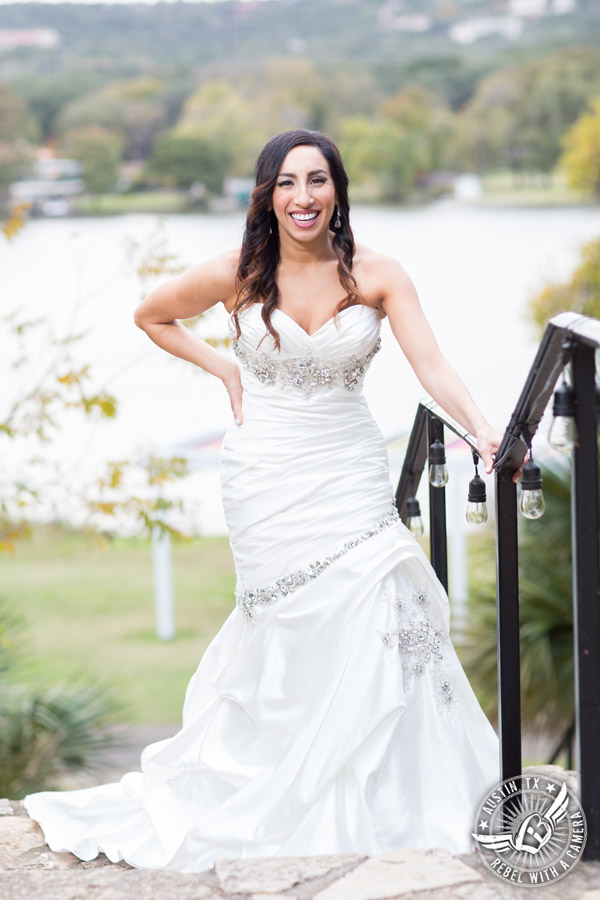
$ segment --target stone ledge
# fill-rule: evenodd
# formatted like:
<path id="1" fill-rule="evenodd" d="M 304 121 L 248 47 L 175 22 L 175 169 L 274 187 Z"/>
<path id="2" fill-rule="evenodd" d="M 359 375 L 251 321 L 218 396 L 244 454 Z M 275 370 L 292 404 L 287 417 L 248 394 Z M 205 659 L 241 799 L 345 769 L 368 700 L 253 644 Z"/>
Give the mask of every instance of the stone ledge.
<path id="1" fill-rule="evenodd" d="M 48 848 L 39 825 L 30 819 L 21 801 L 0 800 L 0 900 L 108 900 L 227 900 L 416 900 L 516 900 L 516 885 L 503 882 L 486 868 L 476 851 L 454 856 L 444 849 L 400 849 L 370 857 L 360 854 L 343 854 L 288 858 L 220 859 L 211 869 L 193 875 L 164 870 L 145 870 L 133 868 L 124 862 L 112 863 L 102 854 L 92 861 L 82 861 L 70 853 L 54 853 Z M 555 884 L 544 884 L 542 900 L 600 900 L 600 862 L 584 862 L 580 860 L 572 872 Z M 555 766 L 535 766 L 523 770 L 564 779 L 572 790 L 577 791 L 577 772 L 567 772 Z"/>

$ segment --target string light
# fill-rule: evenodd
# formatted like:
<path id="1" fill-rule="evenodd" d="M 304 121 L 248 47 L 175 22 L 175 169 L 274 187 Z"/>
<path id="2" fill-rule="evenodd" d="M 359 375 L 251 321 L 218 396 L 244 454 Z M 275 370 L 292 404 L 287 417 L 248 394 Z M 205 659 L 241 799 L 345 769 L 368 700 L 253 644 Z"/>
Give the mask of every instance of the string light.
<path id="1" fill-rule="evenodd" d="M 436 439 L 430 444 L 429 461 L 429 481 L 432 486 L 440 488 L 445 486 L 448 481 L 448 472 L 446 464 L 445 448 L 443 443 Z"/>
<path id="2" fill-rule="evenodd" d="M 488 514 L 486 500 L 486 488 L 484 480 L 479 476 L 478 469 L 479 455 L 472 450 L 475 469 L 475 474 L 469 483 L 468 501 L 466 515 L 466 520 L 468 524 L 475 526 L 484 524 L 488 519 Z"/>

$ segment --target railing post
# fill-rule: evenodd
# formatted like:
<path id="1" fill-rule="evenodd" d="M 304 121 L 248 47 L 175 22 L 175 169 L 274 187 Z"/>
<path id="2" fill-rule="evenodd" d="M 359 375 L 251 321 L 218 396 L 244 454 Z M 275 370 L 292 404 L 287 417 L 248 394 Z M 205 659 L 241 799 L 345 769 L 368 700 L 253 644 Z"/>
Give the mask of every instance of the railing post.
<path id="1" fill-rule="evenodd" d="M 431 563 L 439 580 L 447 592 L 448 586 L 447 541 L 446 514 L 446 502 L 445 487 L 434 487 L 429 483 L 430 542 L 430 549 Z M 434 415 L 430 413 L 428 417 L 428 451 L 433 441 L 438 440 L 444 444 L 444 428 L 442 422 Z"/>
<path id="2" fill-rule="evenodd" d="M 582 859 L 600 860 L 600 660 L 599 519 L 597 439 L 597 424 L 594 406 L 595 374 L 595 347 L 576 342 L 573 353 L 573 384 L 577 401 L 576 408 L 577 444 L 573 451 L 572 515 L 575 693 L 576 751 L 579 780 L 579 797 L 586 817 L 588 832 Z"/>
<path id="3" fill-rule="evenodd" d="M 517 514 L 517 493 L 510 469 L 496 470 L 496 549 L 498 648 L 498 716 L 500 747 L 500 780 L 522 775 L 520 674 L 519 593 Z"/>

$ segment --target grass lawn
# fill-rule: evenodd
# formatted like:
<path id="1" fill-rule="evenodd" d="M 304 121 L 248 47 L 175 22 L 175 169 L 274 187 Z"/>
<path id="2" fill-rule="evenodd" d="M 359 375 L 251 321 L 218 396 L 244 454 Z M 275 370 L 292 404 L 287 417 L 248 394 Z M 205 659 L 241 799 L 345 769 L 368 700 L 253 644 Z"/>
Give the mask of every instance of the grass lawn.
<path id="1" fill-rule="evenodd" d="M 36 529 L 32 540 L 19 543 L 14 556 L 0 555 L 0 603 L 19 615 L 22 625 L 21 636 L 25 657 L 18 680 L 45 686 L 68 683 L 81 675 L 108 689 L 127 705 L 118 721 L 127 724 L 179 724 L 186 686 L 209 643 L 234 607 L 235 572 L 230 547 L 226 537 L 198 538 L 184 544 L 173 543 L 173 570 L 177 635 L 172 641 L 162 642 L 154 635 L 154 608 L 151 547 L 147 539 L 118 539 L 110 541 L 54 526 Z M 544 754 L 525 757 L 525 766 L 548 761 Z"/>
<path id="2" fill-rule="evenodd" d="M 76 198 L 73 203 L 76 214 L 93 216 L 145 212 L 164 214 L 169 213 L 180 213 L 190 210 L 190 199 L 186 194 L 175 191 L 147 191 L 143 192 L 99 195 L 86 195 Z"/>
<path id="3" fill-rule="evenodd" d="M 119 721 L 130 723 L 178 723 L 188 682 L 210 641 L 234 607 L 235 572 L 230 547 L 226 537 L 197 538 L 186 544 L 173 544 L 173 573 L 177 635 L 172 641 L 162 642 L 154 635 L 154 608 L 151 547 L 149 540 L 133 539 L 102 540 L 53 527 L 38 528 L 31 541 L 20 542 L 13 557 L 0 556 L 0 600 L 22 620 L 22 641 L 26 657 L 23 664 L 24 681 L 48 686 L 68 682 L 82 674 L 111 689 L 127 706 Z"/>
<path id="4" fill-rule="evenodd" d="M 524 177 L 520 179 L 512 173 L 507 171 L 496 171 L 483 177 L 483 194 L 479 202 L 483 204 L 492 204 L 502 206 L 564 206 L 595 205 L 598 201 L 581 192 L 576 191 L 568 187 L 563 176 L 557 173 L 546 178 Z"/>

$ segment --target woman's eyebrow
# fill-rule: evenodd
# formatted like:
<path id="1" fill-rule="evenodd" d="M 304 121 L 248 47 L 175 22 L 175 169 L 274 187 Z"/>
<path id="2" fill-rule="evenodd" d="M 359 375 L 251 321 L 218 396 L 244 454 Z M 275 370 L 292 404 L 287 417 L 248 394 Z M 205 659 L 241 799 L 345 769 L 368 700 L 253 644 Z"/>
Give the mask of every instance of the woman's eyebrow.
<path id="1" fill-rule="evenodd" d="M 319 173 L 328 174 L 324 169 L 316 169 L 308 172 L 308 176 L 310 177 L 316 174 L 321 174 Z M 297 177 L 295 173 L 281 172 L 278 177 L 290 177 L 294 178 Z"/>

